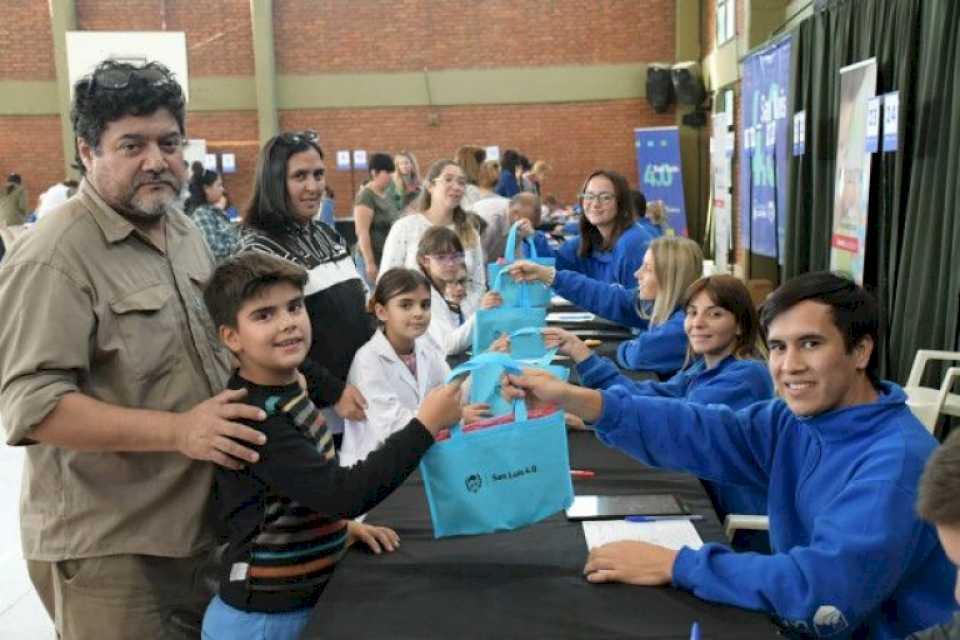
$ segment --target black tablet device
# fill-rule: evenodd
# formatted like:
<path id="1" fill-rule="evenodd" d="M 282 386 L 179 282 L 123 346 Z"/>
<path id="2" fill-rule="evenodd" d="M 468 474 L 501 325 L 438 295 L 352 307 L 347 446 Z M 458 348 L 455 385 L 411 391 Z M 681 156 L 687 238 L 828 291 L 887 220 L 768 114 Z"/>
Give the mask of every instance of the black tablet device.
<path id="1" fill-rule="evenodd" d="M 637 494 L 633 495 L 592 495 L 576 496 L 572 505 L 566 511 L 567 518 L 574 521 L 589 520 L 619 519 L 630 515 L 653 516 L 685 515 L 689 512 L 682 506 L 675 496 L 668 494 Z"/>

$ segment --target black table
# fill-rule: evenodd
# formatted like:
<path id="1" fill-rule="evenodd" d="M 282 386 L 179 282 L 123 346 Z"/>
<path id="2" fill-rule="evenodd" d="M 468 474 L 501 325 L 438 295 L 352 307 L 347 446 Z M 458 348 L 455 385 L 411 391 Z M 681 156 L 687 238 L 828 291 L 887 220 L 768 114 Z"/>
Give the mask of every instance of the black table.
<path id="1" fill-rule="evenodd" d="M 617 584 L 591 585 L 581 576 L 587 551 L 581 524 L 567 522 L 562 513 L 520 531 L 434 540 L 423 486 L 417 473 L 370 514 L 369 522 L 394 527 L 402 538 L 399 550 L 379 557 L 357 548 L 349 550 L 317 605 L 303 638 L 669 638 L 687 640 L 693 621 L 699 621 L 703 639 L 755 640 L 778 637 L 775 628 L 763 614 L 707 603 L 672 587 L 645 588 Z M 673 493 L 693 511 L 706 517 L 695 525 L 704 541 L 722 541 L 722 530 L 698 481 L 691 476 L 654 470 L 602 445 L 591 433 L 571 433 L 571 466 L 596 471 L 596 478 L 574 482 L 578 494 Z"/>

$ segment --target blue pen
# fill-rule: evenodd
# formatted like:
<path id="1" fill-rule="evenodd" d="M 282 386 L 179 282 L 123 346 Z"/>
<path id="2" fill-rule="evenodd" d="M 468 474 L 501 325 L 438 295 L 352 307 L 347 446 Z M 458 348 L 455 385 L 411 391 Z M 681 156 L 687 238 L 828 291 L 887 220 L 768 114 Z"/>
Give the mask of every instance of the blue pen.
<path id="1" fill-rule="evenodd" d="M 703 515 L 677 515 L 655 516 L 649 516 L 629 515 L 624 518 L 628 522 L 646 522 L 669 521 L 698 521 L 703 520 Z"/>
<path id="2" fill-rule="evenodd" d="M 700 640 L 700 630 L 698 621 L 692 624 L 690 635 L 690 640 Z"/>

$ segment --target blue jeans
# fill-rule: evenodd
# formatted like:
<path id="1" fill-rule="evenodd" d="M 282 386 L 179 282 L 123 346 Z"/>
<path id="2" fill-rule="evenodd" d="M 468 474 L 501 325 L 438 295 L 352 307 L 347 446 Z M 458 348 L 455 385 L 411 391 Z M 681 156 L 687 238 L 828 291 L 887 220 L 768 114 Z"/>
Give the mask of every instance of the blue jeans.
<path id="1" fill-rule="evenodd" d="M 209 605 L 203 618 L 202 633 L 202 640 L 297 640 L 308 623 L 312 611 L 312 607 L 289 612 L 275 613 L 247 612 L 234 608 L 223 601 L 216 595 Z"/>

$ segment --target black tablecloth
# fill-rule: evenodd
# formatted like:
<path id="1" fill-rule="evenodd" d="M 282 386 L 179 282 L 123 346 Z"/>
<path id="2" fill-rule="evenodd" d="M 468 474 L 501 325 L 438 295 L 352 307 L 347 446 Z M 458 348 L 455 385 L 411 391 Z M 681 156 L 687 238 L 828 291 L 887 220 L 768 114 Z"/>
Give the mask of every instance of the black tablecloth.
<path id="1" fill-rule="evenodd" d="M 357 548 L 351 549 L 340 564 L 316 608 L 303 638 L 670 638 L 687 640 L 693 621 L 699 621 L 703 639 L 747 640 L 777 638 L 776 631 L 764 615 L 707 603 L 673 587 L 645 588 L 617 584 L 591 585 L 581 576 L 587 551 L 581 524 L 568 522 L 561 513 L 535 525 L 512 532 L 434 540 L 426 501 L 419 475 L 415 475 L 370 514 L 369 522 L 394 527 L 402 538 L 399 550 L 379 557 Z M 673 493 L 694 511 L 707 517 L 695 525 L 705 541 L 722 541 L 722 530 L 699 483 L 694 477 L 650 469 L 600 444 L 590 432 L 571 434 L 571 467 L 596 471 L 594 479 L 574 481 L 577 494 Z"/>

